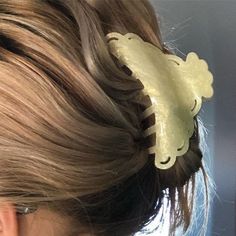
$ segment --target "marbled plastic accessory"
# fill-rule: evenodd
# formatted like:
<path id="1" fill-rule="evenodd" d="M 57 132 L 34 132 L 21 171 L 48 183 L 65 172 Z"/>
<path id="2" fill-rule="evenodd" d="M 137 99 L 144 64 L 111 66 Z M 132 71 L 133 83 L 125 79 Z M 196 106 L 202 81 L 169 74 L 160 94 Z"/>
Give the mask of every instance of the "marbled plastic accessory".
<path id="1" fill-rule="evenodd" d="M 213 80 L 213 75 L 208 69 L 208 65 L 203 59 L 199 59 L 198 55 L 191 51 L 187 56 L 186 61 L 175 55 L 164 54 L 159 48 L 150 43 L 144 41 L 136 34 L 132 33 L 128 33 L 124 35 L 116 32 L 112 32 L 106 35 L 109 50 L 112 55 L 117 58 L 119 64 L 127 66 L 132 72 L 132 76 L 141 81 L 144 87 L 144 94 L 150 97 L 152 105 L 145 110 L 142 115 L 142 120 L 154 113 L 155 115 L 155 124 L 144 131 L 145 137 L 150 135 L 156 132 L 156 145 L 148 148 L 150 154 L 155 154 L 155 164 L 158 169 L 167 169 L 173 166 L 177 157 L 186 153 L 189 147 L 189 138 L 193 135 L 194 129 L 194 121 L 193 117 L 200 111 L 203 99 L 210 98 L 214 95 L 212 86 Z"/>

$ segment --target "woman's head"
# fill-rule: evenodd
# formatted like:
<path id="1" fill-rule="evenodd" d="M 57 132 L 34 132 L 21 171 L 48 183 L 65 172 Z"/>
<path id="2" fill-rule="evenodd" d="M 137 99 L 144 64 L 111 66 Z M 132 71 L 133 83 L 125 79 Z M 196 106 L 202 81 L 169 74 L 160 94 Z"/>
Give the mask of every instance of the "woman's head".
<path id="1" fill-rule="evenodd" d="M 144 139 L 142 131 L 153 123 L 153 115 L 141 122 L 140 114 L 150 104 L 150 100 L 142 94 L 143 85 L 128 75 L 127 68 L 119 69 L 114 58 L 109 53 L 105 37 L 107 33 L 115 31 L 123 34 L 129 32 L 136 33 L 145 40 L 160 48 L 166 53 L 172 53 L 163 44 L 154 10 L 148 1 L 104 0 L 93 1 L 75 0 L 62 1 L 2 0 L 0 4 L 0 154 L 0 193 L 1 203 L 11 203 L 17 211 L 22 205 L 39 207 L 34 213 L 19 216 L 20 236 L 41 235 L 37 230 L 47 230 L 43 222 L 38 219 L 44 215 L 51 226 L 55 224 L 59 225 L 59 231 L 55 227 L 54 235 L 64 235 L 77 236 L 82 231 L 91 235 L 102 236 L 115 235 L 124 236 L 133 235 L 154 219 L 160 212 L 166 194 L 171 205 L 171 220 L 172 232 L 180 224 L 184 225 L 186 230 L 189 225 L 192 208 L 191 201 L 194 193 L 195 173 L 200 169 L 205 173 L 202 167 L 202 154 L 200 150 L 197 121 L 194 134 L 190 140 L 189 150 L 184 156 L 177 158 L 176 164 L 168 170 L 158 170 L 154 164 L 154 157 L 148 154 L 147 147 L 152 146 L 153 138 Z M 26 233 L 25 229 L 32 219 L 36 226 Z M 192 185 L 192 192 L 188 192 Z"/>

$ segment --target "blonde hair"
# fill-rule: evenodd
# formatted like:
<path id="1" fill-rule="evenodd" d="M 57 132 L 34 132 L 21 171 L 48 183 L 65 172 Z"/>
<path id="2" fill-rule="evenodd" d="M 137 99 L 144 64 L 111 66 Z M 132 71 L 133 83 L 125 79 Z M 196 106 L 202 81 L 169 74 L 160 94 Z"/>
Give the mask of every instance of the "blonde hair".
<path id="1" fill-rule="evenodd" d="M 1 0 L 0 5 L 0 162 L 1 169 L 0 180 L 0 198 L 19 206 L 30 205 L 45 206 L 72 219 L 71 235 L 78 235 L 80 223 L 96 235 L 132 235 L 140 230 L 157 216 L 162 206 L 166 190 L 168 189 L 168 200 L 171 204 L 171 223 L 170 232 L 174 234 L 176 228 L 183 224 L 186 231 L 190 224 L 195 182 L 195 173 L 200 169 L 205 176 L 201 160 L 202 154 L 199 147 L 198 126 L 190 142 L 189 151 L 183 156 L 178 158 L 175 166 L 168 170 L 158 170 L 154 164 L 154 157 L 148 155 L 147 148 L 153 143 L 150 136 L 148 140 L 143 138 L 143 129 L 153 122 L 152 117 L 141 123 L 140 114 L 150 104 L 150 100 L 142 94 L 143 85 L 126 73 L 128 68 L 118 69 L 115 60 L 108 51 L 105 38 L 106 33 L 115 31 L 124 34 L 130 32 L 136 33 L 146 41 L 151 43 L 162 49 L 166 53 L 171 53 L 163 44 L 157 19 L 153 8 L 148 0 L 101 0 L 93 1 L 75 0 L 59 1 L 47 0 L 42 1 L 30 0 Z M 192 192 L 188 191 L 192 183 Z"/>

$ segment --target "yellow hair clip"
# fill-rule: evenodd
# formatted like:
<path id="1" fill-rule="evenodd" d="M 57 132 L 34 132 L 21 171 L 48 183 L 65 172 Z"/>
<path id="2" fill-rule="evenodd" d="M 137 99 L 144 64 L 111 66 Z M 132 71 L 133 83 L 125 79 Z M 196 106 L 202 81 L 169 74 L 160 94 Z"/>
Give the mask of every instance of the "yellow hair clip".
<path id="1" fill-rule="evenodd" d="M 145 137 L 150 135 L 156 132 L 156 145 L 148 148 L 150 154 L 155 154 L 155 164 L 158 169 L 167 169 L 174 165 L 177 156 L 180 156 L 186 153 L 189 147 L 189 138 L 193 135 L 194 129 L 194 121 L 193 117 L 198 113 L 201 108 L 202 102 L 202 97 L 209 98 L 213 96 L 213 90 L 212 85 L 213 81 L 213 77 L 211 73 L 208 69 L 208 65 L 203 59 L 199 59 L 198 55 L 191 51 L 187 56 L 186 61 L 175 55 L 164 54 L 159 48 L 147 42 L 144 42 L 137 34 L 129 33 L 123 35 L 117 32 L 113 32 L 106 35 L 109 50 L 113 56 L 117 58 L 120 64 L 128 67 L 132 72 L 132 76 L 141 81 L 144 87 L 144 94 L 149 95 L 152 105 L 145 110 L 142 115 L 142 120 L 154 113 L 155 115 L 155 124 L 144 131 Z"/>

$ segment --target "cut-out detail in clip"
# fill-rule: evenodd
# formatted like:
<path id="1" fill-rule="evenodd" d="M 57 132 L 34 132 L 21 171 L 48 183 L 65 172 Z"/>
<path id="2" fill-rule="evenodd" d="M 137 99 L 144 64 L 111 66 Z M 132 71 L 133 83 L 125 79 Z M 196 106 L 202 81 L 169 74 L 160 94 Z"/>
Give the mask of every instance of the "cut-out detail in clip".
<path id="1" fill-rule="evenodd" d="M 150 97 L 152 105 L 143 111 L 142 120 L 154 113 L 155 115 L 155 124 L 144 130 L 145 137 L 150 135 L 156 132 L 156 145 L 148 148 L 150 154 L 155 154 L 155 164 L 158 169 L 167 169 L 173 166 L 177 157 L 186 153 L 189 147 L 189 138 L 193 135 L 194 129 L 194 117 L 200 111 L 203 99 L 211 98 L 213 95 L 213 90 L 212 86 L 213 80 L 213 74 L 208 70 L 208 66 L 205 60 L 199 58 L 195 52 L 191 52 L 186 56 L 186 61 L 175 55 L 164 54 L 159 48 L 149 43 L 144 41 L 136 34 L 132 33 L 128 33 L 124 35 L 116 32 L 110 32 L 106 37 L 110 53 L 118 60 L 121 65 L 125 65 L 132 72 L 132 76 L 141 81 L 144 87 L 144 94 Z"/>

